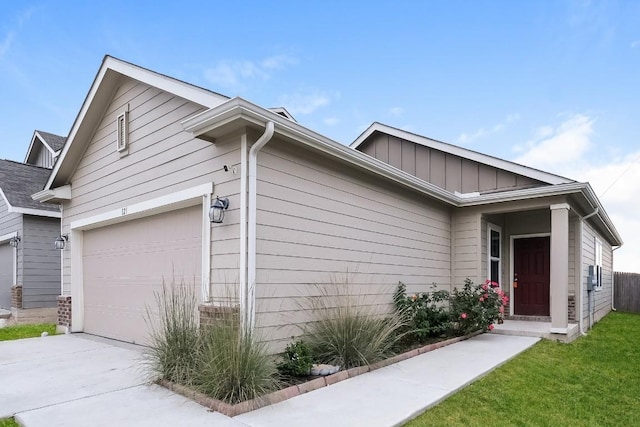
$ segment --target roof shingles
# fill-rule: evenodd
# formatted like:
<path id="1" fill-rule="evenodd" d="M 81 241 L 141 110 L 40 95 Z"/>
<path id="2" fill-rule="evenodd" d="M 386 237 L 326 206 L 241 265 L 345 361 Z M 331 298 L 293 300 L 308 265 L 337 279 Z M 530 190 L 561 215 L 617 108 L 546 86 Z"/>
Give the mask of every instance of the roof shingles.
<path id="1" fill-rule="evenodd" d="M 43 189 L 52 170 L 9 160 L 0 160 L 0 188 L 12 207 L 51 211 L 59 211 L 58 205 L 37 202 L 31 198 L 31 195 Z"/>

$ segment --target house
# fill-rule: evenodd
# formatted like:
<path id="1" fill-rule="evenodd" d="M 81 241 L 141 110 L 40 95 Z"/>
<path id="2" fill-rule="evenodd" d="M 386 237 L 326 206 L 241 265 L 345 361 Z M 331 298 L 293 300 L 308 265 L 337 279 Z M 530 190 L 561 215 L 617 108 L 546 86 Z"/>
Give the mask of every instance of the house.
<path id="1" fill-rule="evenodd" d="M 59 251 L 54 248 L 54 240 L 59 237 L 61 213 L 57 205 L 34 201 L 31 197 L 33 193 L 42 190 L 48 179 L 57 154 L 64 144 L 64 138 L 50 133 L 35 131 L 28 150 L 24 163 L 0 159 L 0 308 L 10 312 L 10 323 L 32 323 L 55 322 L 57 315 L 57 301 L 61 288 L 61 264 Z"/>
<path id="2" fill-rule="evenodd" d="M 623 242 L 589 185 L 375 123 L 349 147 L 336 142 L 298 124 L 284 109 L 266 109 L 240 98 L 227 97 L 108 56 L 98 72 L 44 189 L 32 195 L 35 200 L 62 205 L 63 291 L 58 301 L 60 329 L 86 332 L 135 343 L 147 343 L 148 327 L 144 313 L 155 308 L 154 292 L 170 280 L 192 286 L 200 301 L 200 321 L 215 315 L 216 308 L 233 290 L 243 322 L 255 328 L 274 352 L 282 350 L 312 314 L 299 303 L 322 284 L 341 280 L 347 272 L 358 271 L 347 279 L 367 301 L 387 311 L 396 282 L 403 281 L 410 292 L 426 291 L 432 283 L 449 290 L 467 278 L 478 281 L 495 280 L 513 297 L 509 313 L 517 318 L 549 321 L 549 333 L 569 340 L 611 309 L 612 248 Z"/>

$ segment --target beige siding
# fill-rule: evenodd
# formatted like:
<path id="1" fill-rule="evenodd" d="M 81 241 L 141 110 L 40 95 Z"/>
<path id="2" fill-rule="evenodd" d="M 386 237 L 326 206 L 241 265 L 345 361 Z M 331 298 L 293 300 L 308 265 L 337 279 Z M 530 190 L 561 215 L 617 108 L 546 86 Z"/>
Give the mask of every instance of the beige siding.
<path id="1" fill-rule="evenodd" d="M 239 235 L 239 174 L 222 170 L 223 165 L 238 166 L 240 161 L 239 146 L 240 136 L 233 136 L 214 144 L 193 138 L 182 129 L 181 121 L 200 111 L 203 107 L 131 79 L 123 79 L 88 145 L 85 153 L 71 179 L 73 199 L 64 204 L 63 232 L 68 233 L 71 222 L 206 183 L 215 182 L 214 194 L 230 198 L 230 206 L 224 224 L 212 228 L 212 240 L 218 242 L 212 248 L 212 281 L 237 281 L 238 254 L 236 241 Z M 116 117 L 129 104 L 129 145 L 128 154 L 123 156 L 116 151 Z M 71 241 L 64 251 L 64 283 L 65 293 L 70 293 L 70 253 Z M 235 256 L 228 256 L 235 250 Z"/>
<path id="2" fill-rule="evenodd" d="M 613 255 L 612 248 L 586 221 L 583 225 L 582 243 L 583 251 L 583 259 L 582 264 L 584 297 L 582 310 L 585 329 L 590 326 L 590 306 L 593 321 L 596 322 L 611 310 L 612 275 L 613 261 Z M 602 273 L 603 285 L 601 290 L 590 292 L 586 292 L 586 283 L 588 274 L 589 266 L 595 264 L 595 238 L 598 237 L 602 243 L 603 249 L 603 269 Z"/>
<path id="3" fill-rule="evenodd" d="M 367 154 L 419 178 L 452 192 L 460 192 L 465 193 L 548 185 L 529 178 L 450 154 L 379 132 L 375 132 L 369 139 L 361 144 L 357 149 Z"/>
<path id="4" fill-rule="evenodd" d="M 452 286 L 461 286 L 467 278 L 478 284 L 481 279 L 482 269 L 481 253 L 482 253 L 481 221 L 482 217 L 476 210 L 459 210 L 454 212 L 453 219 L 453 236 L 452 249 L 453 281 Z"/>
<path id="5" fill-rule="evenodd" d="M 374 177 L 356 172 L 336 162 L 305 151 L 292 145 L 277 140 L 270 143 L 259 153 L 257 233 L 257 326 L 264 339 L 271 342 L 272 349 L 282 349 L 292 336 L 302 333 L 300 328 L 287 325 L 308 321 L 311 317 L 305 304 L 305 297 L 318 292 L 317 286 L 348 280 L 365 301 L 384 310 L 388 310 L 392 292 L 399 281 L 406 283 L 409 292 L 426 291 L 433 282 L 448 288 L 450 277 L 450 235 L 449 210 Z"/>

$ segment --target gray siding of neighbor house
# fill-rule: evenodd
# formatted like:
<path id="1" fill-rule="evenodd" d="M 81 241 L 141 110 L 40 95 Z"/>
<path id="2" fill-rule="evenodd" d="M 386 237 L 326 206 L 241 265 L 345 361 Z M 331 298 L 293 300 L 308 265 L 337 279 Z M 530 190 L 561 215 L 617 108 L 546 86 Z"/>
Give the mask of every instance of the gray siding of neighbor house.
<path id="1" fill-rule="evenodd" d="M 71 222 L 132 204 L 148 200 L 206 183 L 215 182 L 215 194 L 230 198 L 230 207 L 226 214 L 224 224 L 212 228 L 212 268 L 211 275 L 214 285 L 222 281 L 237 281 L 239 221 L 239 174 L 224 171 L 222 165 L 236 166 L 240 163 L 239 135 L 219 140 L 215 144 L 194 138 L 183 130 L 181 121 L 203 110 L 202 106 L 158 89 L 128 78 L 122 78 L 121 84 L 114 95 L 71 179 L 74 199 L 64 204 L 63 233 L 68 233 Z M 127 155 L 121 156 L 116 150 L 116 118 L 129 104 L 129 147 Z M 64 251 L 64 293 L 70 294 L 70 257 L 72 244 L 71 240 Z"/>
<path id="2" fill-rule="evenodd" d="M 53 155 L 49 150 L 40 143 L 39 146 L 37 155 L 34 165 L 46 168 L 52 168 L 54 164 L 54 160 Z"/>
<path id="3" fill-rule="evenodd" d="M 23 218 L 24 224 L 21 244 L 24 256 L 22 258 L 23 277 L 22 281 L 23 289 L 23 308 L 55 307 L 57 303 L 57 297 L 60 293 L 60 283 L 61 279 L 60 268 L 60 251 L 55 249 L 53 242 L 60 234 L 60 221 L 56 218 L 49 218 L 26 215 Z"/>
<path id="4" fill-rule="evenodd" d="M 8 212 L 8 207 L 2 197 L 0 197 L 0 235 L 3 235 L 15 232 L 20 236 L 22 235 L 23 220 L 21 214 L 13 213 Z M 3 287 L 0 291 L 4 296 L 0 298 L 5 301 L 0 306 L 6 305 L 7 296 L 10 304 L 10 300 L 11 292 L 10 287 L 14 285 L 13 280 L 13 271 L 3 277 L 9 277 L 8 282 L 5 278 L 6 283 L 0 284 Z M 17 251 L 18 266 L 17 275 L 18 284 L 22 283 L 22 245 L 19 245 Z M 11 249 L 11 257 L 13 257 L 13 252 Z M 14 263 L 12 259 L 10 263 Z"/>
<path id="5" fill-rule="evenodd" d="M 582 260 L 583 286 L 583 304 L 582 308 L 583 320 L 586 329 L 591 326 L 590 321 L 590 314 L 589 305 L 593 314 L 593 322 L 596 322 L 606 315 L 611 309 L 611 305 L 613 268 L 613 253 L 611 245 L 592 227 L 586 221 L 583 226 L 582 241 L 583 256 Z M 596 236 L 602 243 L 602 255 L 603 269 L 602 273 L 603 285 L 601 290 L 589 292 L 586 289 L 586 283 L 590 264 L 595 266 L 595 242 Z"/>
<path id="6" fill-rule="evenodd" d="M 371 307 L 379 313 L 388 312 L 391 306 L 391 297 L 399 280 L 405 282 L 409 293 L 428 290 L 434 282 L 444 289 L 450 289 L 450 268 L 451 234 L 449 209 L 422 196 L 418 196 L 374 176 L 365 174 L 345 165 L 281 140 L 275 139 L 260 152 L 258 159 L 256 316 L 258 331 L 269 344 L 271 351 L 281 351 L 293 336 L 301 334 L 300 325 L 313 319 L 308 302 L 309 295 L 319 295 L 319 286 L 327 286 L 335 293 L 334 284 L 348 282 L 351 290 L 361 298 L 360 304 Z"/>
<path id="7" fill-rule="evenodd" d="M 362 143 L 357 149 L 367 154 L 419 178 L 452 192 L 464 193 L 511 189 L 523 187 L 549 185 L 524 176 L 516 174 L 421 145 L 379 132 L 375 132 L 369 139 Z"/>

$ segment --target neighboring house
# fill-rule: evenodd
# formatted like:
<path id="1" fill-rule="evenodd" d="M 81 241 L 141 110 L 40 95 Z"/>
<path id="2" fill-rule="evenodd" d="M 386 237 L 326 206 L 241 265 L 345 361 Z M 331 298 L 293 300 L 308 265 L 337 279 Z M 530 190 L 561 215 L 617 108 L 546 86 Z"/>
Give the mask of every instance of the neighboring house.
<path id="1" fill-rule="evenodd" d="M 24 163 L 51 169 L 60 153 L 62 148 L 65 144 L 66 138 L 58 135 L 36 130 L 32 138 L 29 148 L 25 157 Z"/>
<path id="2" fill-rule="evenodd" d="M 578 334 L 574 322 L 602 317 L 611 307 L 612 247 L 622 245 L 621 239 L 589 185 L 432 140 L 375 123 L 349 148 L 297 124 L 284 109 L 266 109 L 239 98 L 229 98 L 110 57 L 105 58 L 44 189 L 32 197 L 62 205 L 63 261 L 63 294 L 59 299 L 60 327 L 137 343 L 147 343 L 146 310 L 155 306 L 154 292 L 172 280 L 192 285 L 201 302 L 200 317 L 215 315 L 216 306 L 232 289 L 237 295 L 242 320 L 254 326 L 274 351 L 280 351 L 312 316 L 300 299 L 317 291 L 316 285 L 342 281 L 344 275 L 367 301 L 387 311 L 397 281 L 406 282 L 409 292 L 428 291 L 432 282 L 447 290 L 462 284 L 466 277 L 478 283 L 491 278 L 513 297 L 510 313 L 520 318 L 549 320 L 550 332 L 567 339 Z M 222 204 L 216 198 L 229 200 L 222 223 L 210 223 L 210 206 Z M 597 291 L 585 290 L 590 265 L 597 265 Z"/>
<path id="3" fill-rule="evenodd" d="M 54 240 L 59 237 L 61 213 L 57 205 L 36 202 L 30 197 L 33 193 L 41 190 L 48 180 L 51 170 L 43 167 L 6 160 L 0 160 L 0 308 L 11 310 L 11 322 L 19 323 L 48 322 L 55 321 L 57 316 L 57 298 L 60 292 L 61 275 L 59 251 L 54 249 Z"/>

